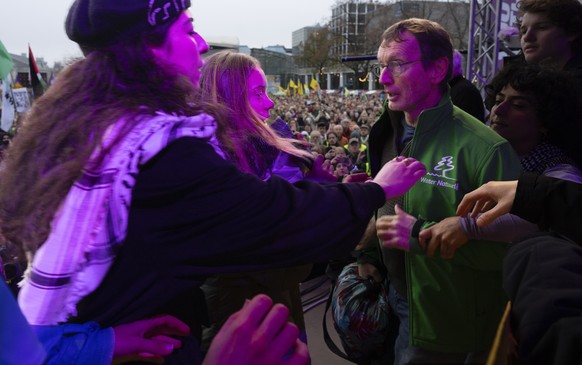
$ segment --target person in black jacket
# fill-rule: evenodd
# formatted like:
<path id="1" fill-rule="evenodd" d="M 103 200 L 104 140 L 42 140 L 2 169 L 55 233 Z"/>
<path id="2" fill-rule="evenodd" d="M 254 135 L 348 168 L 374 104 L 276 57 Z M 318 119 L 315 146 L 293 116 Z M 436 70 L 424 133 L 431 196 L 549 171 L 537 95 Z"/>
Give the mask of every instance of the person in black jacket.
<path id="1" fill-rule="evenodd" d="M 475 216 L 481 211 L 485 211 L 477 220 L 478 225 L 485 226 L 500 216 L 509 212 L 539 225 L 546 232 L 529 237 L 513 245 L 504 260 L 504 288 L 512 303 L 511 318 L 511 328 L 518 342 L 519 360 L 526 364 L 577 364 L 582 358 L 582 286 L 582 225 L 582 185 L 568 181 L 525 172 L 518 181 L 490 182 L 467 194 L 459 205 L 457 214 L 463 216 L 470 212 Z"/>
<path id="2" fill-rule="evenodd" d="M 240 153 L 238 135 L 225 133 L 226 106 L 204 100 L 198 88 L 203 62 L 202 55 L 209 47 L 194 27 L 189 0 L 174 1 L 166 0 L 76 0 L 71 6 L 65 25 L 69 38 L 79 44 L 86 57 L 70 64 L 30 111 L 0 171 L 0 221 L 3 237 L 28 252 L 33 259 L 18 296 L 19 305 L 29 324 L 40 326 L 96 321 L 101 328 L 116 326 L 165 313 L 184 321 L 192 331 L 165 362 L 198 364 L 202 362 L 199 344 L 200 325 L 207 312 L 199 286 L 209 275 L 274 268 L 321 261 L 348 255 L 362 235 L 374 211 L 386 201 L 406 192 L 426 171 L 423 165 L 411 158 L 394 159 L 369 183 L 325 184 L 303 181 L 293 184 L 274 176 L 265 182 L 228 160 Z M 289 352 L 298 350 L 292 341 Z"/>
<path id="3" fill-rule="evenodd" d="M 463 76 L 463 56 L 456 48 L 453 52 L 453 59 L 452 78 L 448 81 L 450 88 L 450 94 L 453 104 L 483 122 L 485 122 L 485 111 L 483 99 L 478 88 Z"/>

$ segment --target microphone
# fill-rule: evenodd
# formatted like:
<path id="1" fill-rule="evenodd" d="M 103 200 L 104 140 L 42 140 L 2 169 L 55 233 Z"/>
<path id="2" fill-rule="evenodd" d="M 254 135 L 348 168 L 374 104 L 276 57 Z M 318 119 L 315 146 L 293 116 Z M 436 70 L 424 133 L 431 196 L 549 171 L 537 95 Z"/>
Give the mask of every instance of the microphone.
<path id="1" fill-rule="evenodd" d="M 362 56 L 355 56 L 341 57 L 341 62 L 359 61 L 363 61 L 376 60 L 378 56 L 374 55 L 364 55 Z"/>

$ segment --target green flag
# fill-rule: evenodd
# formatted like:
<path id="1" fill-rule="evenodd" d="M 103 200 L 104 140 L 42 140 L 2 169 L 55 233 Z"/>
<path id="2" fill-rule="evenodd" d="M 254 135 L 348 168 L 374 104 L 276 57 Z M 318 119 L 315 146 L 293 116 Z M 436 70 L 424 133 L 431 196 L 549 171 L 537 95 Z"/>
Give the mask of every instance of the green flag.
<path id="1" fill-rule="evenodd" d="M 11 57 L 1 41 L 0 42 L 0 80 L 4 80 L 8 73 L 12 70 L 13 66 L 13 62 Z"/>

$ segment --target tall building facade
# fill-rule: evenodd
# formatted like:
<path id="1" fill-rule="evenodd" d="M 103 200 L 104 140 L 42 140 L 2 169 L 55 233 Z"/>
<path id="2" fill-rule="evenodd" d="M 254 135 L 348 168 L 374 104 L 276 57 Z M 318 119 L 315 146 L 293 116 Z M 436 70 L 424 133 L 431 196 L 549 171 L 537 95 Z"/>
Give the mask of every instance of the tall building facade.
<path id="1" fill-rule="evenodd" d="M 343 56 L 359 54 L 363 51 L 362 44 L 365 43 L 367 23 L 369 19 L 368 14 L 376 11 L 380 4 L 378 1 L 371 1 L 349 0 L 344 2 L 338 2 L 332 9 L 332 14 L 330 22 L 330 29 L 335 36 L 336 41 L 332 50 L 332 55 L 340 57 Z"/>

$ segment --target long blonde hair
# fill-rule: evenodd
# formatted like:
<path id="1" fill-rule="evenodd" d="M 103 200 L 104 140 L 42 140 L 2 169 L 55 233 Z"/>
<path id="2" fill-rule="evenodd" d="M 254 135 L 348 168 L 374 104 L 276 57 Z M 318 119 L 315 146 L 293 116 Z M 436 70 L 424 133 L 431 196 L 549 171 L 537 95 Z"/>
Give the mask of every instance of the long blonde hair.
<path id="1" fill-rule="evenodd" d="M 265 155 L 262 150 L 265 144 L 279 151 L 308 160 L 312 159 L 312 155 L 304 149 L 299 148 L 293 145 L 299 141 L 278 136 L 253 109 L 249 101 L 247 89 L 247 81 L 253 69 L 261 69 L 261 65 L 257 59 L 245 54 L 228 51 L 220 51 L 207 58 L 203 67 L 200 83 L 202 91 L 211 102 L 223 104 L 229 109 L 230 121 L 223 132 L 235 144 L 232 157 L 241 170 L 261 176 L 267 170 L 271 168 L 269 161 L 265 161 Z"/>

